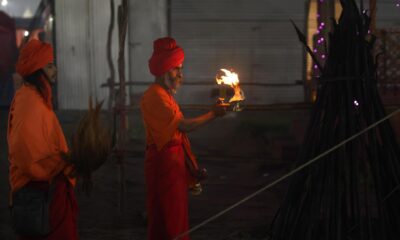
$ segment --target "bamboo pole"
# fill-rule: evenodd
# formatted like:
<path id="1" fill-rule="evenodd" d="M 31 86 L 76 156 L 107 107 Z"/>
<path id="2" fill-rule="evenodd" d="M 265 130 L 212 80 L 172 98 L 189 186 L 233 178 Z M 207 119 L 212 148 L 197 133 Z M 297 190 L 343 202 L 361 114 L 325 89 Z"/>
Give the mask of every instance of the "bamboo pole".
<path id="1" fill-rule="evenodd" d="M 123 0 L 121 5 L 118 8 L 118 18 L 119 40 L 118 70 L 119 73 L 120 85 L 118 93 L 118 101 L 116 109 L 119 119 L 118 129 L 117 130 L 118 132 L 116 155 L 119 165 L 119 177 L 120 185 L 119 208 L 121 214 L 124 211 L 125 207 L 126 190 L 125 175 L 125 158 L 126 138 L 127 126 L 126 103 L 125 105 L 126 99 L 125 60 L 125 43 L 127 30 L 128 18 L 128 4 L 127 0 Z"/>
<path id="2" fill-rule="evenodd" d="M 107 80 L 107 84 L 109 88 L 109 95 L 108 106 L 109 116 L 112 116 L 113 106 L 113 105 L 115 101 L 115 69 L 112 58 L 112 47 L 111 49 L 112 41 L 112 36 L 114 27 L 115 17 L 115 7 L 114 0 L 110 0 L 110 22 L 108 30 L 107 39 L 106 52 L 107 50 L 107 61 L 109 68 L 110 72 L 110 76 Z M 111 122 L 113 121 L 108 121 Z"/>
<path id="3" fill-rule="evenodd" d="M 369 4 L 371 17 L 370 30 L 373 34 L 376 34 L 376 19 L 377 5 L 376 0 L 370 0 Z"/>

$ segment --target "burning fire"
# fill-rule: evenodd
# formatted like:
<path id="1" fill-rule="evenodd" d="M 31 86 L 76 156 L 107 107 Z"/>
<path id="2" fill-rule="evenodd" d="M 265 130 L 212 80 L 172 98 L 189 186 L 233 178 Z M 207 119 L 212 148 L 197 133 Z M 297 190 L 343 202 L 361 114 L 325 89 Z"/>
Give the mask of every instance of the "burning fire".
<path id="1" fill-rule="evenodd" d="M 237 73 L 233 72 L 230 71 L 225 69 L 220 69 L 225 73 L 225 77 L 224 75 L 220 76 L 217 76 L 216 80 L 218 85 L 224 84 L 229 85 L 232 87 L 233 87 L 239 84 L 239 81 Z"/>
<path id="2" fill-rule="evenodd" d="M 241 89 L 239 85 L 239 81 L 238 74 L 225 69 L 221 69 L 221 71 L 226 75 L 217 75 L 216 80 L 218 85 L 228 85 L 234 89 L 234 95 L 229 101 L 229 103 L 243 101 L 245 98 L 244 93 Z M 225 95 L 221 97 L 225 98 Z M 224 95 L 226 94 L 222 94 L 220 95 Z"/>

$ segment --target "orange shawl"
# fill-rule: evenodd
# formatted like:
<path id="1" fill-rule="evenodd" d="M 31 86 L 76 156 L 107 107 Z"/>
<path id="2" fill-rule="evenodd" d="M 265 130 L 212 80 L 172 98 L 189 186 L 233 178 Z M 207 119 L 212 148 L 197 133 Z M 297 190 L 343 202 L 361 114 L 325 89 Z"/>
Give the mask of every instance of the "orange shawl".
<path id="1" fill-rule="evenodd" d="M 71 167 L 66 164 L 62 159 L 60 154 L 68 152 L 67 144 L 60 125 L 56 116 L 52 109 L 47 106 L 44 100 L 33 86 L 23 85 L 16 93 L 10 109 L 8 124 L 8 134 L 7 134 L 9 150 L 10 172 L 10 178 L 11 188 L 13 192 L 22 187 L 30 181 L 51 181 L 53 177 L 57 175 L 63 170 L 66 175 L 71 171 Z M 75 180 L 70 178 L 71 183 L 75 185 Z"/>

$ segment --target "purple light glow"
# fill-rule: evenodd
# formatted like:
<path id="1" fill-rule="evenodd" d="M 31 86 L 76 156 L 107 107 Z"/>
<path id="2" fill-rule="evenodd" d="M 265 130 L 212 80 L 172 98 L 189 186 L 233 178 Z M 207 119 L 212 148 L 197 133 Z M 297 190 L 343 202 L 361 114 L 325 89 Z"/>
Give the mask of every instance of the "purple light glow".
<path id="1" fill-rule="evenodd" d="M 313 52 L 316 53 L 319 51 L 316 49 L 314 49 Z"/>
<path id="2" fill-rule="evenodd" d="M 353 100 L 355 101 L 353 102 L 355 106 L 359 106 L 359 104 L 357 100 Z"/>
<path id="3" fill-rule="evenodd" d="M 400 7 L 400 3 L 398 3 L 397 2 L 396 7 Z"/>
<path id="4" fill-rule="evenodd" d="M 318 69 L 318 66 L 316 65 L 314 65 L 314 69 Z"/>
<path id="5" fill-rule="evenodd" d="M 325 55 L 324 53 L 321 57 L 322 57 L 324 60 L 326 56 Z"/>

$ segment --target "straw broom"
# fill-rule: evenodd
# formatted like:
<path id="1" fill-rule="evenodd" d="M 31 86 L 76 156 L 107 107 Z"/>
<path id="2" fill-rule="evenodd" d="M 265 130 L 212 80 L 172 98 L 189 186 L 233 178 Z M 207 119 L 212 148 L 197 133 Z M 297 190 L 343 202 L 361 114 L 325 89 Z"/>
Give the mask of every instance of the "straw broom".
<path id="1" fill-rule="evenodd" d="M 70 163 L 74 165 L 74 175 L 81 179 L 82 183 L 82 190 L 89 194 L 91 191 L 93 185 L 92 180 L 92 173 L 98 169 L 102 165 L 106 162 L 111 152 L 111 139 L 109 131 L 103 126 L 100 120 L 100 112 L 103 102 L 97 103 L 94 107 L 91 96 L 89 99 L 89 110 L 80 121 L 76 130 L 72 137 L 70 152 L 68 158 Z"/>

